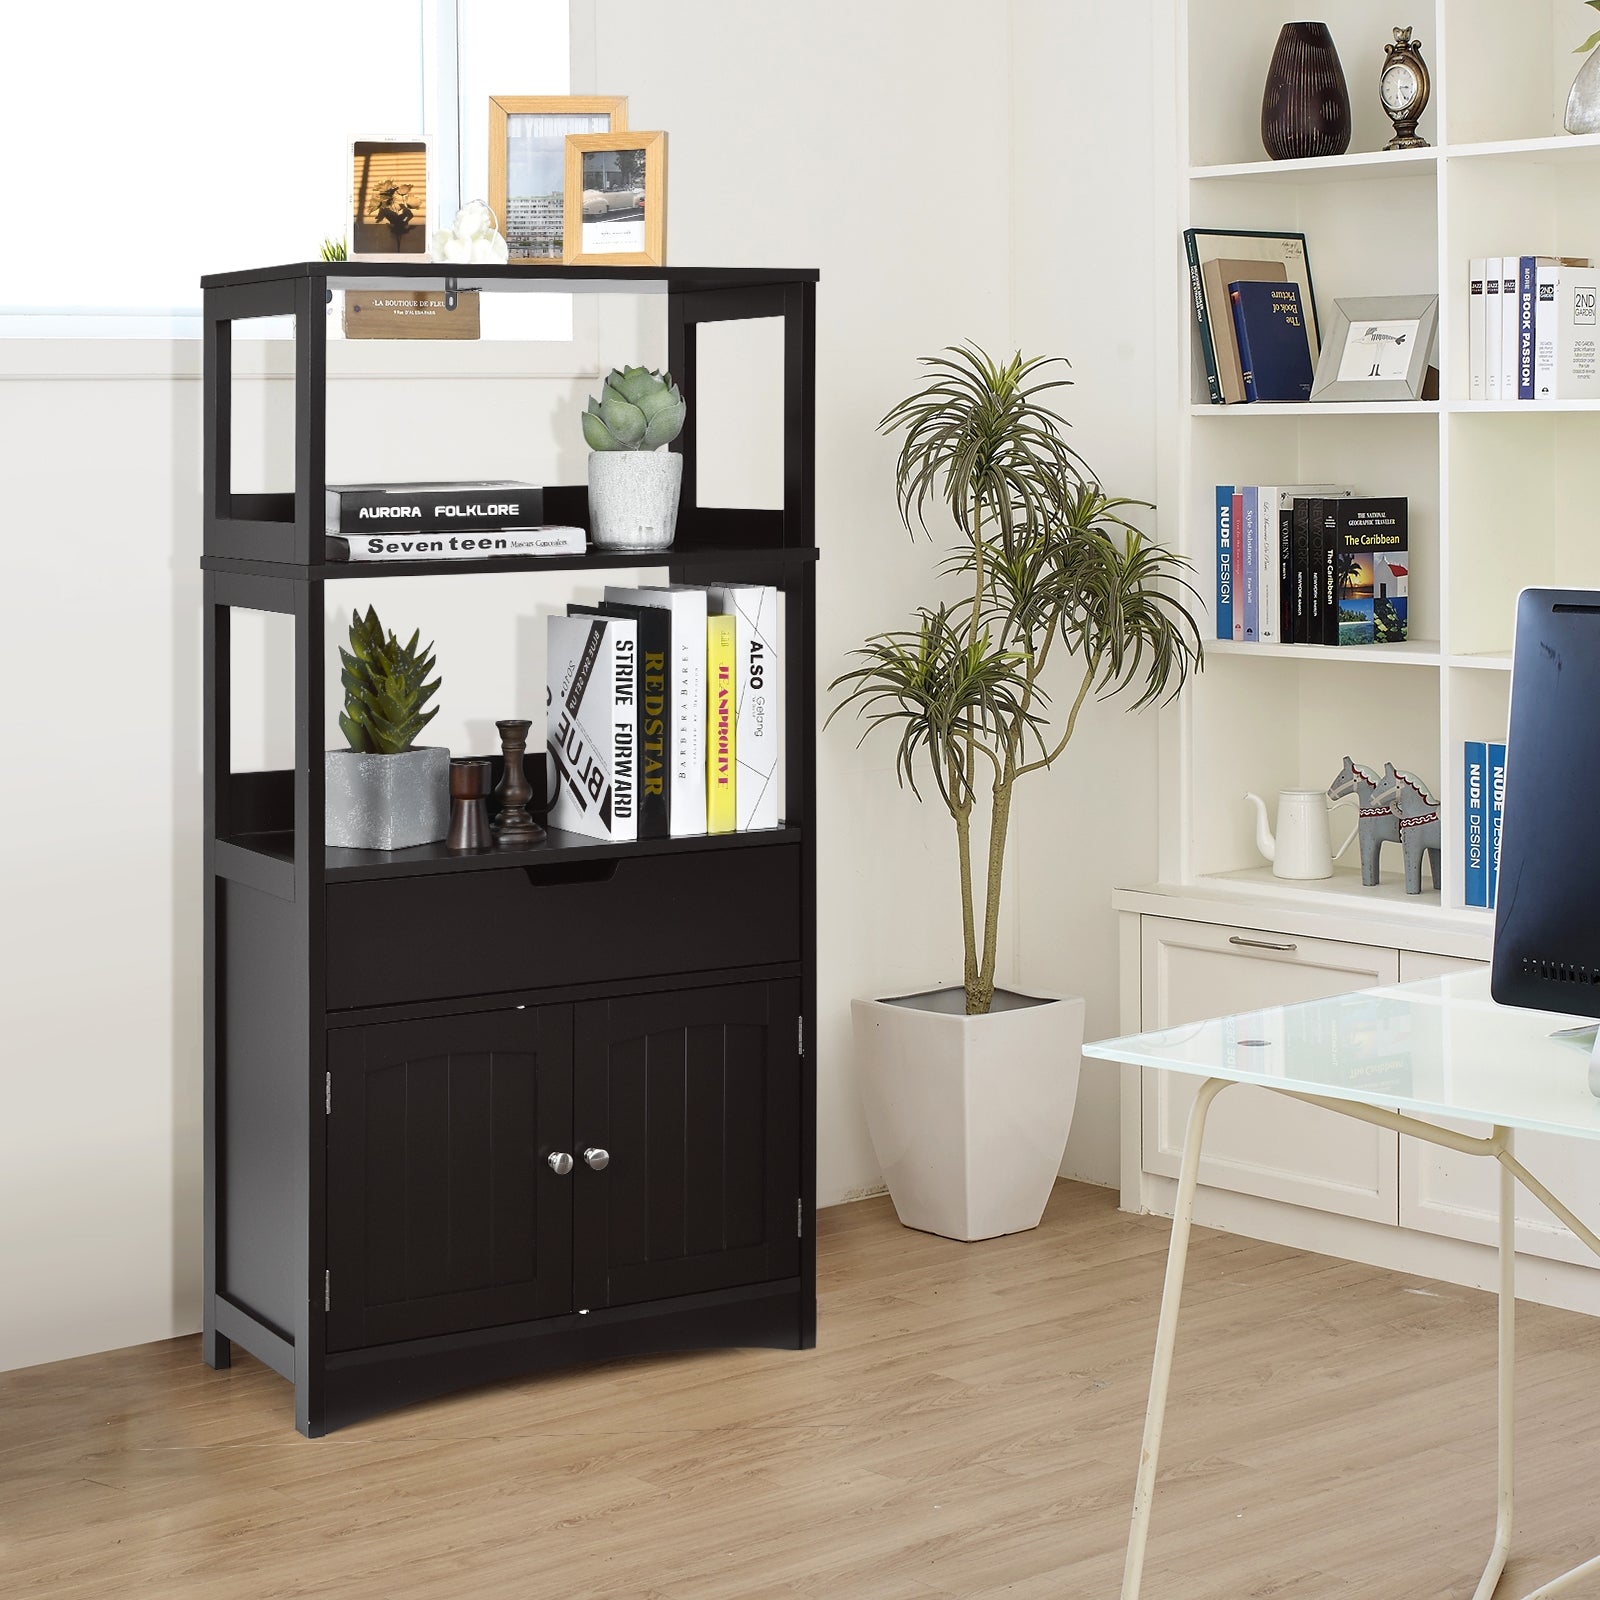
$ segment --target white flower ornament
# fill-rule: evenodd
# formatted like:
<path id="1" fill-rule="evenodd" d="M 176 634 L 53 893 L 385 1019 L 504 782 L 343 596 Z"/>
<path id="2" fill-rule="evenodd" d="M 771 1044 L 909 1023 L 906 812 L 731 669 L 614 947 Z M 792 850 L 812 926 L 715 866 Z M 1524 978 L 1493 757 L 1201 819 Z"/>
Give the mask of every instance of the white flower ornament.
<path id="1" fill-rule="evenodd" d="M 497 228 L 494 213 L 484 201 L 474 200 L 461 207 L 451 228 L 437 231 L 434 239 L 433 256 L 436 261 L 446 263 L 504 263 L 508 258 L 508 244 Z"/>

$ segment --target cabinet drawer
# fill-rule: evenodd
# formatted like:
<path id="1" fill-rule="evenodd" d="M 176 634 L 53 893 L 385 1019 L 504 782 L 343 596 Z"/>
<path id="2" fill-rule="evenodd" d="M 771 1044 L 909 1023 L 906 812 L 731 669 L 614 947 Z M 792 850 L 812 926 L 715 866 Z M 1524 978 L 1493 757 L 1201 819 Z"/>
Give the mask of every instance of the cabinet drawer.
<path id="1" fill-rule="evenodd" d="M 1147 916 L 1141 922 L 1143 1027 L 1168 1028 L 1209 1017 L 1297 1003 L 1398 980 L 1399 959 L 1395 949 Z M 1209 1119 L 1200 1182 L 1206 1186 L 1389 1223 L 1398 1216 L 1397 1135 L 1251 1086 L 1237 1086 L 1221 1095 Z M 1148 1171 L 1176 1178 L 1197 1078 L 1149 1070 L 1144 1075 L 1144 1167 Z"/>
<path id="2" fill-rule="evenodd" d="M 623 980 L 799 960 L 800 850 L 794 844 L 562 863 L 545 858 L 522 867 L 332 884 L 327 889 L 327 1005 L 336 1009 L 468 996 L 594 981 Z"/>

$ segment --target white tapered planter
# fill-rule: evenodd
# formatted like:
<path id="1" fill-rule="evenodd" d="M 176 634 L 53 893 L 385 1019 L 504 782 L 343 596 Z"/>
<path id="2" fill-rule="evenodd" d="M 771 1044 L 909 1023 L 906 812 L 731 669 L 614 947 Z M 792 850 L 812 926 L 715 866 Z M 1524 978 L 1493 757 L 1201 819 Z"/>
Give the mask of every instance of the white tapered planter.
<path id="1" fill-rule="evenodd" d="M 1065 1150 L 1078 1088 L 1084 1020 L 1083 998 L 1029 996 L 997 990 L 989 1016 L 965 1016 L 963 990 L 955 988 L 887 1000 L 855 1000 L 852 1005 L 856 1060 L 868 1129 L 898 1216 L 909 1227 L 960 1240 L 977 1240 L 1030 1229 L 1039 1224 Z"/>

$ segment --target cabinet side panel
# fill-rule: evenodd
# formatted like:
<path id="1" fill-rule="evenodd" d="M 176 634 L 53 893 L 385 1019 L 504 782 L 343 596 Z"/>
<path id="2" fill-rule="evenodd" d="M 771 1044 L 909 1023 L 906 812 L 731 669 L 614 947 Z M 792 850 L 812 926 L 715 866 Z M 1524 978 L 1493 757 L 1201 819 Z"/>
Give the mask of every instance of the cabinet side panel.
<path id="1" fill-rule="evenodd" d="M 218 1071 L 220 1192 L 218 1289 L 231 1300 L 291 1339 L 296 1325 L 296 1303 L 303 1295 L 304 1269 L 296 1191 L 304 1165 L 306 1094 L 303 1037 L 297 1026 L 298 1011 L 281 998 L 304 987 L 305 973 L 298 969 L 294 904 L 229 880 L 218 885 L 224 934 L 222 949 L 224 1015 Z"/>

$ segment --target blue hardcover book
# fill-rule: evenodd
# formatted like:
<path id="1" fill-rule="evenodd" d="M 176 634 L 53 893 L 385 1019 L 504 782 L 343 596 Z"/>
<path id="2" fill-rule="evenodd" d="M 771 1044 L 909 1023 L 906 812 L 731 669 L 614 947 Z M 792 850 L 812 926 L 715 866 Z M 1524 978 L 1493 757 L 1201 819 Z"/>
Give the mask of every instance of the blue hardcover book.
<path id="1" fill-rule="evenodd" d="M 1489 905 L 1488 874 L 1487 748 L 1485 742 L 1468 740 L 1465 744 L 1464 771 L 1465 857 L 1465 902 L 1467 906 L 1485 908 Z"/>
<path id="2" fill-rule="evenodd" d="M 1254 486 L 1241 489 L 1242 505 L 1242 527 L 1237 533 L 1241 547 L 1243 627 L 1243 640 L 1256 643 L 1259 638 L 1259 538 L 1260 534 L 1259 497 Z"/>
<path id="3" fill-rule="evenodd" d="M 1537 293 L 1538 257 L 1522 256 L 1519 260 L 1517 330 L 1517 400 L 1531 402 L 1534 398 L 1535 336 L 1535 312 Z"/>
<path id="4" fill-rule="evenodd" d="M 1298 288 L 1292 283 L 1239 281 L 1229 288 L 1247 400 L 1254 401 L 1309 401 L 1313 376 L 1309 342 Z"/>
<path id="5" fill-rule="evenodd" d="M 1232 556 L 1233 534 L 1232 520 L 1233 486 L 1220 484 L 1216 489 L 1217 600 L 1216 637 L 1220 640 L 1233 640 L 1233 609 Z"/>
<path id="6" fill-rule="evenodd" d="M 1506 745 L 1502 743 L 1490 743 L 1487 747 L 1488 787 L 1488 883 L 1487 902 L 1490 909 L 1496 905 L 1504 811 L 1506 768 Z"/>

